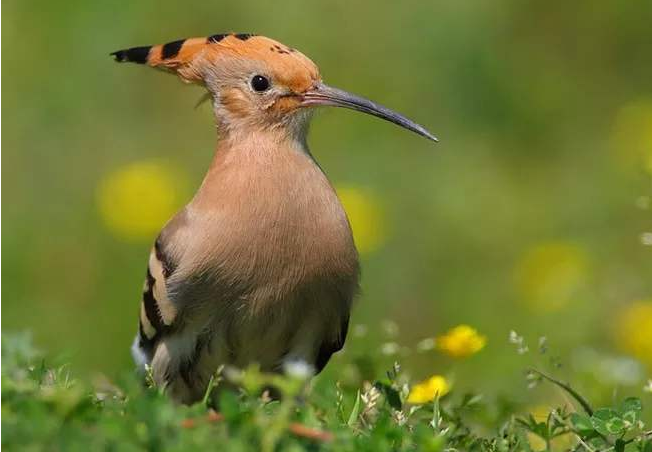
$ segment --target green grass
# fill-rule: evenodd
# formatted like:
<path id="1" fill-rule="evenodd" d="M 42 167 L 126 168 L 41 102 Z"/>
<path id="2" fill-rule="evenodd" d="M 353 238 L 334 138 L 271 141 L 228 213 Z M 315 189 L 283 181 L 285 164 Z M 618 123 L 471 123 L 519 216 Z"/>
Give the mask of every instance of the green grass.
<path id="1" fill-rule="evenodd" d="M 613 451 L 652 451 L 652 434 L 643 423 L 644 414 L 639 397 L 614 400 L 613 406 L 596 409 L 570 386 L 536 370 L 527 371 L 526 381 L 533 387 L 540 383 L 556 386 L 567 395 L 568 402 L 542 416 L 525 413 L 505 397 L 451 392 L 440 399 L 424 405 L 410 406 L 405 401 L 411 385 L 397 362 L 375 381 L 362 383 L 359 387 L 346 386 L 324 375 L 308 381 L 301 378 L 264 375 L 252 368 L 243 373 L 216 373 L 210 393 L 203 402 L 187 407 L 171 403 L 161 389 L 145 384 L 133 374 L 112 382 L 102 379 L 93 383 L 75 379 L 65 365 L 50 367 L 32 344 L 29 334 L 16 334 L 2 337 L 2 446 L 9 450 L 29 451 L 34 450 L 70 451 L 105 450 L 128 451 L 256 450 L 421 451 L 519 451 L 542 450 Z M 262 389 L 272 385 L 282 394 L 280 400 L 270 400 Z M 227 377 L 240 387 L 239 391 L 223 389 Z"/>

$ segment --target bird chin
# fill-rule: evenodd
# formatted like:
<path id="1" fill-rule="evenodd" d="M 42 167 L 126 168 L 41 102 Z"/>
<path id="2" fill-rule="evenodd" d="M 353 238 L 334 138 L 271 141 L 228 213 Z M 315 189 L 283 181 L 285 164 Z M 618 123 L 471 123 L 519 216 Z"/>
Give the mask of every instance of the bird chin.
<path id="1" fill-rule="evenodd" d="M 291 136 L 292 136 L 298 141 L 305 143 L 310 124 L 315 109 L 305 108 L 299 108 L 285 116 L 285 126 Z"/>

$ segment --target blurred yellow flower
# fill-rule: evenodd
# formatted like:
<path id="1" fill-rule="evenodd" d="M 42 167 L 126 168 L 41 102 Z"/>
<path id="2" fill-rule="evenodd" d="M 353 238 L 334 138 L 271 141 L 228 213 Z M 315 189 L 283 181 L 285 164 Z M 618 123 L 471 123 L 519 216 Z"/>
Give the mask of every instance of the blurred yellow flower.
<path id="1" fill-rule="evenodd" d="M 343 205 L 349 219 L 353 233 L 356 246 L 358 250 L 361 254 L 366 254 L 379 248 L 386 239 L 387 235 L 385 225 L 385 220 L 381 203 L 375 194 L 368 190 L 353 186 L 338 186 L 336 189 L 338 196 Z"/>
<path id="2" fill-rule="evenodd" d="M 577 294 L 584 284 L 588 271 L 588 259 L 583 249 L 570 243 L 560 242 L 549 242 L 540 244 L 526 251 L 517 264 L 514 271 L 514 277 L 516 286 L 522 299 L 536 309 L 542 311 L 553 311 L 561 308 L 570 302 Z"/>
<path id="3" fill-rule="evenodd" d="M 652 369 L 652 299 L 635 301 L 628 306 L 617 316 L 615 324 L 615 330 L 616 340 L 620 348 L 640 360 Z"/>
<path id="4" fill-rule="evenodd" d="M 467 325 L 463 324 L 451 329 L 445 334 L 436 338 L 435 347 L 439 350 L 453 357 L 459 358 L 469 356 L 481 350 L 486 344 L 486 337 L 479 334 L 477 330 Z"/>
<path id="5" fill-rule="evenodd" d="M 100 215 L 108 229 L 117 236 L 129 240 L 153 240 L 155 235 L 178 209 L 182 205 L 187 185 L 185 176 L 171 166 L 155 161 L 141 161 L 132 163 L 108 173 L 99 183 L 97 191 L 97 199 Z"/>
<path id="6" fill-rule="evenodd" d="M 423 404 L 432 401 L 436 398 L 444 397 L 450 390 L 450 385 L 444 377 L 439 375 L 434 375 L 428 379 L 413 386 L 410 390 L 407 400 L 408 403 L 415 404 Z"/>
<path id="7" fill-rule="evenodd" d="M 611 147 L 621 163 L 629 166 L 640 167 L 652 175 L 652 99 L 642 99 L 627 104 L 620 109 L 616 115 L 611 142 Z"/>

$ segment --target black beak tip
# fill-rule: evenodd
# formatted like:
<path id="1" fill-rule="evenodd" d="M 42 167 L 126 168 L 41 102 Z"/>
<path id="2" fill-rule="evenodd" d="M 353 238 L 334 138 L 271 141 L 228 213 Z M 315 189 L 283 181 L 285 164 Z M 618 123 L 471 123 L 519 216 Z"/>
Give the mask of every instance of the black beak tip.
<path id="1" fill-rule="evenodd" d="M 436 143 L 439 143 L 439 139 L 435 136 L 433 135 L 425 129 L 423 128 L 416 133 Z"/>

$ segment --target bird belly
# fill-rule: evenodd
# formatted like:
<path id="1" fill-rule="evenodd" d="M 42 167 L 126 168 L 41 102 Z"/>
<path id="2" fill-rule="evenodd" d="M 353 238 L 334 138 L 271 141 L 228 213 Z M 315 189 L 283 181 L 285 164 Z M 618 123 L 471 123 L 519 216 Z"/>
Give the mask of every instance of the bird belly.
<path id="1" fill-rule="evenodd" d="M 318 355 L 323 344 L 337 343 L 346 331 L 351 300 L 357 283 L 357 279 L 349 282 L 342 293 L 344 286 L 327 288 L 332 281 L 299 282 L 280 298 L 278 293 L 268 287 L 256 287 L 228 309 L 224 309 L 224 300 L 218 296 L 214 304 L 206 304 L 204 312 L 198 316 L 201 320 L 193 325 L 187 325 L 181 333 L 162 342 L 162 353 L 157 353 L 152 367 L 161 369 L 178 366 L 180 378 L 168 382 L 173 398 L 188 403 L 203 397 L 206 386 L 214 372 L 223 365 L 244 369 L 256 364 L 263 372 L 283 372 L 289 363 L 303 363 L 314 372 L 320 371 L 324 364 L 318 364 Z M 164 358 L 157 367 L 156 359 L 159 355 Z"/>

